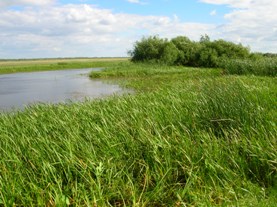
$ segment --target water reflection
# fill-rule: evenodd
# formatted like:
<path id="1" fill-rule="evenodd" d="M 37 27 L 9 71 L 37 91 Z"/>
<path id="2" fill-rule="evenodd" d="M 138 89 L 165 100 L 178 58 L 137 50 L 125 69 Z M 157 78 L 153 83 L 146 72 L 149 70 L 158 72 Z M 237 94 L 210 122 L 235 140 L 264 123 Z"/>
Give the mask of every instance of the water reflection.
<path id="1" fill-rule="evenodd" d="M 77 69 L 73 70 L 47 71 L 43 72 L 21 73 L 0 75 L 0 111 L 6 110 L 10 110 L 13 108 L 17 108 L 22 109 L 27 105 L 39 102 L 54 103 L 70 101 L 80 101 L 86 98 L 96 98 L 117 93 L 123 93 L 122 89 L 117 85 L 107 84 L 97 80 L 91 80 L 87 74 L 91 71 L 100 69 Z"/>

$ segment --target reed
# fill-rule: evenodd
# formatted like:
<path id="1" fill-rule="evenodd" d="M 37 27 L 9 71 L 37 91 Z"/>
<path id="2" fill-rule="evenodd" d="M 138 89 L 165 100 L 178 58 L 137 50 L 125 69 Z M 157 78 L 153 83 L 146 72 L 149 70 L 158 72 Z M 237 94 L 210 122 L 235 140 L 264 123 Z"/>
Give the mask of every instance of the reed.
<path id="1" fill-rule="evenodd" d="M 135 89 L 137 93 L 129 95 L 109 97 L 103 100 L 86 101 L 81 103 L 30 106 L 23 111 L 17 111 L 0 115 L 0 206 L 211 206 L 274 206 L 277 202 L 276 189 L 277 185 L 276 124 L 276 82 L 274 78 L 266 77 L 225 76 L 218 70 L 146 65 L 124 63 L 100 72 L 95 72 L 90 76 L 118 82 L 123 86 Z"/>
<path id="2" fill-rule="evenodd" d="M 225 59 L 221 61 L 220 66 L 225 69 L 226 73 L 230 74 L 247 75 L 252 75 L 269 76 L 276 77 L 277 73 L 277 58 L 263 57 L 264 58 L 259 58 L 255 60 L 253 59 Z"/>

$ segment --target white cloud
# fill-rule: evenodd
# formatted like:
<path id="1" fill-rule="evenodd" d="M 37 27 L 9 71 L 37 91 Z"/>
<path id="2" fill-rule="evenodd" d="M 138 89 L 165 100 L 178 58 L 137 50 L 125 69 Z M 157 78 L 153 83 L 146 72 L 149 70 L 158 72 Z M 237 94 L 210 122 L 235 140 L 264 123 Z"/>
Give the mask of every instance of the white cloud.
<path id="1" fill-rule="evenodd" d="M 0 3 L 0 8 L 2 7 L 13 6 L 17 6 L 34 5 L 39 6 L 51 4 L 52 3 L 56 1 L 54 0 L 1 0 Z"/>
<path id="2" fill-rule="evenodd" d="M 151 16 L 135 15 L 123 13 L 116 13 L 111 10 L 101 9 L 93 5 L 79 4 L 55 5 L 53 0 L 43 0 L 39 2 L 43 5 L 48 4 L 48 7 L 30 7 L 31 3 L 38 2 L 29 0 L 10 0 L 14 4 L 29 5 L 28 7 L 24 7 L 20 10 L 12 10 L 7 8 L 3 8 L 0 13 L 0 58 L 15 58 L 85 56 L 126 56 L 127 50 L 131 49 L 134 42 L 138 40 L 143 36 L 158 35 L 162 37 L 171 38 L 180 35 L 187 36 L 194 40 L 198 40 L 202 34 L 208 34 L 212 39 L 216 39 L 220 38 L 241 43 L 251 46 L 253 51 L 276 52 L 277 44 L 277 14 L 275 11 L 277 1 L 264 0 L 263 2 L 256 0 L 248 1 L 216 0 L 202 0 L 203 2 L 217 4 L 226 4 L 233 8 L 230 13 L 224 15 L 227 23 L 220 25 L 189 22 L 182 22 L 176 14 L 171 17 L 165 16 Z M 0 5 L 4 6 L 2 0 Z"/>
<path id="3" fill-rule="evenodd" d="M 138 3 L 136 4 L 140 3 L 140 0 L 126 0 L 130 3 Z"/>
<path id="4" fill-rule="evenodd" d="M 126 0 L 130 3 L 137 4 L 145 5 L 147 3 L 140 1 L 142 0 Z"/>
<path id="5" fill-rule="evenodd" d="M 202 33 L 208 33 L 214 26 L 203 24 L 184 23 L 174 16 L 172 18 L 165 16 L 145 16 L 119 13 L 115 13 L 110 10 L 104 9 L 100 9 L 92 5 L 71 5 L 57 6 L 51 6 L 46 9 L 42 7 L 40 8 L 27 8 L 18 11 L 12 10 L 5 10 L 0 13 L 0 58 L 42 57 L 73 56 L 126 56 L 128 50 L 132 48 L 132 44 L 143 36 L 154 35 L 158 34 L 162 37 L 173 37 L 179 35 L 186 35 L 197 40 Z"/>
<path id="6" fill-rule="evenodd" d="M 276 39 L 277 35 L 275 28 L 277 28 L 277 14 L 276 10 L 277 6 L 277 1 L 269 0 L 240 0 L 242 1 L 234 0 L 200 0 L 203 2 L 211 4 L 223 5 L 227 5 L 232 8 L 231 12 L 225 15 L 224 17 L 227 21 L 227 23 L 217 28 L 218 33 L 217 36 L 233 41 L 240 41 L 244 44 L 249 45 L 253 51 L 275 52 L 276 54 L 277 43 Z"/>
<path id="7" fill-rule="evenodd" d="M 235 8 L 244 8 L 248 6 L 253 0 L 199 0 L 202 2 L 211 4 L 220 5 L 228 5 Z"/>
<path id="8" fill-rule="evenodd" d="M 133 3 L 140 3 L 140 0 L 127 0 L 128 2 Z"/>
<path id="9" fill-rule="evenodd" d="M 210 14 L 211 16 L 215 16 L 217 13 L 217 11 L 215 10 L 211 11 Z"/>

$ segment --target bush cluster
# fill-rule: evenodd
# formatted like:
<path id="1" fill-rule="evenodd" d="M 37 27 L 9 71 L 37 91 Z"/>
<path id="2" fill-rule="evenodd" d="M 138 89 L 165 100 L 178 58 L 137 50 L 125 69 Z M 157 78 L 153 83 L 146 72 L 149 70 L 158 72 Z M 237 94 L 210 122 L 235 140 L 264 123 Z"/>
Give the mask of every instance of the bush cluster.
<path id="1" fill-rule="evenodd" d="M 193 41 L 184 36 L 179 36 L 170 40 L 161 38 L 158 36 L 143 37 L 140 41 L 135 42 L 133 49 L 129 51 L 129 53 L 133 62 L 144 62 L 157 63 L 169 65 L 179 65 L 197 67 L 206 67 L 221 68 L 228 74 L 236 74 L 238 75 L 249 74 L 267 76 L 276 76 L 277 72 L 277 54 L 267 53 L 251 53 L 249 48 L 242 45 L 223 40 L 217 40 L 211 41 L 208 35 L 203 35 L 199 41 Z"/>
<path id="2" fill-rule="evenodd" d="M 187 37 L 183 36 L 179 36 L 174 38 L 170 40 L 161 38 L 157 36 L 144 37 L 139 41 L 134 44 L 134 48 L 129 53 L 133 62 L 150 62 L 161 63 L 169 65 L 179 65 L 199 67 L 219 67 L 219 66 L 223 59 L 229 59 L 246 58 L 250 57 L 250 49 L 241 45 L 242 44 L 237 44 L 223 40 L 219 40 L 211 41 L 208 35 L 206 35 L 201 37 L 199 41 L 192 41 Z"/>

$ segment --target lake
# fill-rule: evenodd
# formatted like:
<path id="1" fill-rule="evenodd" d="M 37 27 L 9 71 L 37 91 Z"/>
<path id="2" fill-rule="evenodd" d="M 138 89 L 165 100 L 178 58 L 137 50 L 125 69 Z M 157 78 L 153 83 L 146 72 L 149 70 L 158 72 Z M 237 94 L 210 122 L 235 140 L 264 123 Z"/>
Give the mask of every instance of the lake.
<path id="1" fill-rule="evenodd" d="M 51 71 L 20 73 L 0 75 L 0 111 L 5 111 L 13 109 L 21 109 L 28 105 L 41 102 L 44 103 L 54 103 L 74 101 L 81 101 L 87 98 L 91 99 L 124 92 L 118 85 L 109 84 L 98 80 L 93 80 L 88 77 L 89 72 L 100 69 L 95 68 L 93 69 L 79 69 L 67 70 Z"/>

